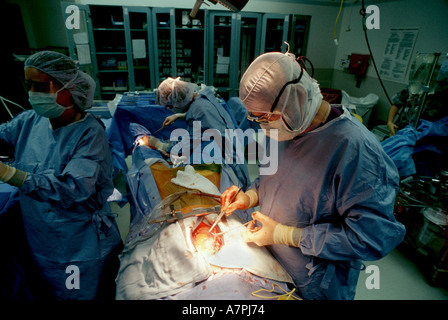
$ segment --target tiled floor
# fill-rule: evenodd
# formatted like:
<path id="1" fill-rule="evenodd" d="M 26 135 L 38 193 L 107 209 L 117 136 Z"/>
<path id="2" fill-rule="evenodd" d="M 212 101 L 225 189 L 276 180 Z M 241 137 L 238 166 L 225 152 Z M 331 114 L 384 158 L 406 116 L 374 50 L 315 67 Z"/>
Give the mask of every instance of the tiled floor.
<path id="1" fill-rule="evenodd" d="M 400 249 L 396 249 L 385 257 L 377 261 L 369 262 L 365 262 L 365 266 L 374 265 L 378 267 L 379 275 L 379 289 L 372 288 L 373 279 L 372 277 L 374 270 L 369 273 L 362 270 L 358 282 L 356 300 L 448 300 L 448 291 L 440 287 L 433 287 L 428 282 L 420 267 L 412 260 Z"/>

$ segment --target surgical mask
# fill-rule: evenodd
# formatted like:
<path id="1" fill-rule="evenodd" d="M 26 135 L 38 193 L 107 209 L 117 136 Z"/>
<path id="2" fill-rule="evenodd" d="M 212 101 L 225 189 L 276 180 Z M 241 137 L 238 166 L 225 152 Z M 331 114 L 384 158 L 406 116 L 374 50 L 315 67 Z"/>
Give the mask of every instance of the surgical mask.
<path id="1" fill-rule="evenodd" d="M 62 115 L 65 110 L 69 109 L 74 106 L 72 105 L 68 107 L 64 107 L 56 102 L 58 93 L 61 89 L 54 93 L 32 92 L 31 90 L 29 93 L 29 101 L 32 107 L 36 113 L 44 117 L 51 118 L 57 118 Z"/>
<path id="2" fill-rule="evenodd" d="M 285 91 L 280 99 L 277 110 L 280 110 L 282 114 L 282 125 L 288 132 L 303 133 L 311 124 L 322 102 L 323 97 L 320 91 L 318 83 L 306 74 L 304 74 L 301 82 L 296 84 L 290 85 Z"/>
<path id="3" fill-rule="evenodd" d="M 260 127 L 265 130 L 266 130 L 266 135 L 278 141 L 285 141 L 292 140 L 296 137 L 302 133 L 289 130 L 282 118 L 279 118 L 278 120 L 267 123 L 260 123 Z M 271 133 L 270 130 L 277 130 L 277 135 Z"/>

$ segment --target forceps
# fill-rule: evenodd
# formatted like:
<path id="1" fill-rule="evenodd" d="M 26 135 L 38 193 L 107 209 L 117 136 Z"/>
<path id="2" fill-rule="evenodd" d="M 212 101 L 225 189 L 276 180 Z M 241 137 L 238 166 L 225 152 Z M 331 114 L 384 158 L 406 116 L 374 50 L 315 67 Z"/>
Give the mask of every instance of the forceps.
<path id="1" fill-rule="evenodd" d="M 223 209 L 213 224 L 209 231 L 210 233 L 212 230 L 217 224 L 221 219 L 225 213 L 225 209 L 224 211 Z M 232 197 L 229 203 L 229 204 L 233 202 L 233 201 L 239 193 L 241 191 L 242 187 L 239 187 L 239 188 L 236 192 Z"/>

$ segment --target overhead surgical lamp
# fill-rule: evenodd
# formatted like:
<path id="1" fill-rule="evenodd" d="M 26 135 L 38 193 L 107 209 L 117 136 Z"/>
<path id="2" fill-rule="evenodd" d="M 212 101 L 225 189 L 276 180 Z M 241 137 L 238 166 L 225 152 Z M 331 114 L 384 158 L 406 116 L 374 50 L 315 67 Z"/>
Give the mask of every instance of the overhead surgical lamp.
<path id="1" fill-rule="evenodd" d="M 242 10 L 249 0 L 207 0 L 210 2 L 214 4 L 218 3 L 218 2 L 222 5 L 235 12 L 238 12 Z M 190 17 L 193 18 L 195 17 L 200 7 L 204 1 L 205 0 L 196 0 L 196 2 L 191 12 L 190 13 Z"/>

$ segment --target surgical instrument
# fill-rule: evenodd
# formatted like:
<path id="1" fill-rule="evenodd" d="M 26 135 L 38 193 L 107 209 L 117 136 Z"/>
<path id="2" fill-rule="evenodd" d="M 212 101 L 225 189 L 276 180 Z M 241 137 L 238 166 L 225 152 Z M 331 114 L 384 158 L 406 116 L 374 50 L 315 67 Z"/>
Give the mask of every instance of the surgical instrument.
<path id="1" fill-rule="evenodd" d="M 212 226 L 209 230 L 210 233 L 213 229 L 222 218 L 226 211 L 227 210 L 222 209 L 221 213 L 219 215 L 215 221 Z M 242 187 L 239 187 L 239 188 L 232 197 L 229 203 L 229 204 L 233 202 L 233 201 L 239 193 L 241 191 Z"/>
<path id="2" fill-rule="evenodd" d="M 153 135 L 165 128 L 166 126 L 163 125 L 162 127 L 155 131 L 156 132 L 151 133 L 151 135 Z"/>
<path id="3" fill-rule="evenodd" d="M 244 226 L 246 226 L 251 223 L 255 223 L 255 220 L 251 220 L 247 222 L 238 226 L 224 231 L 219 233 L 212 233 L 214 237 L 215 236 L 220 236 L 231 231 L 238 229 Z"/>
<path id="4" fill-rule="evenodd" d="M 170 223 L 178 221 L 186 218 L 195 216 L 198 217 L 205 215 L 207 215 L 213 213 L 218 213 L 220 209 L 219 205 L 212 207 L 198 208 L 194 208 L 191 212 L 183 214 L 182 213 L 181 211 L 176 211 L 172 206 L 170 212 L 163 216 L 155 219 L 148 222 L 148 224 L 160 223 L 165 222 Z"/>

